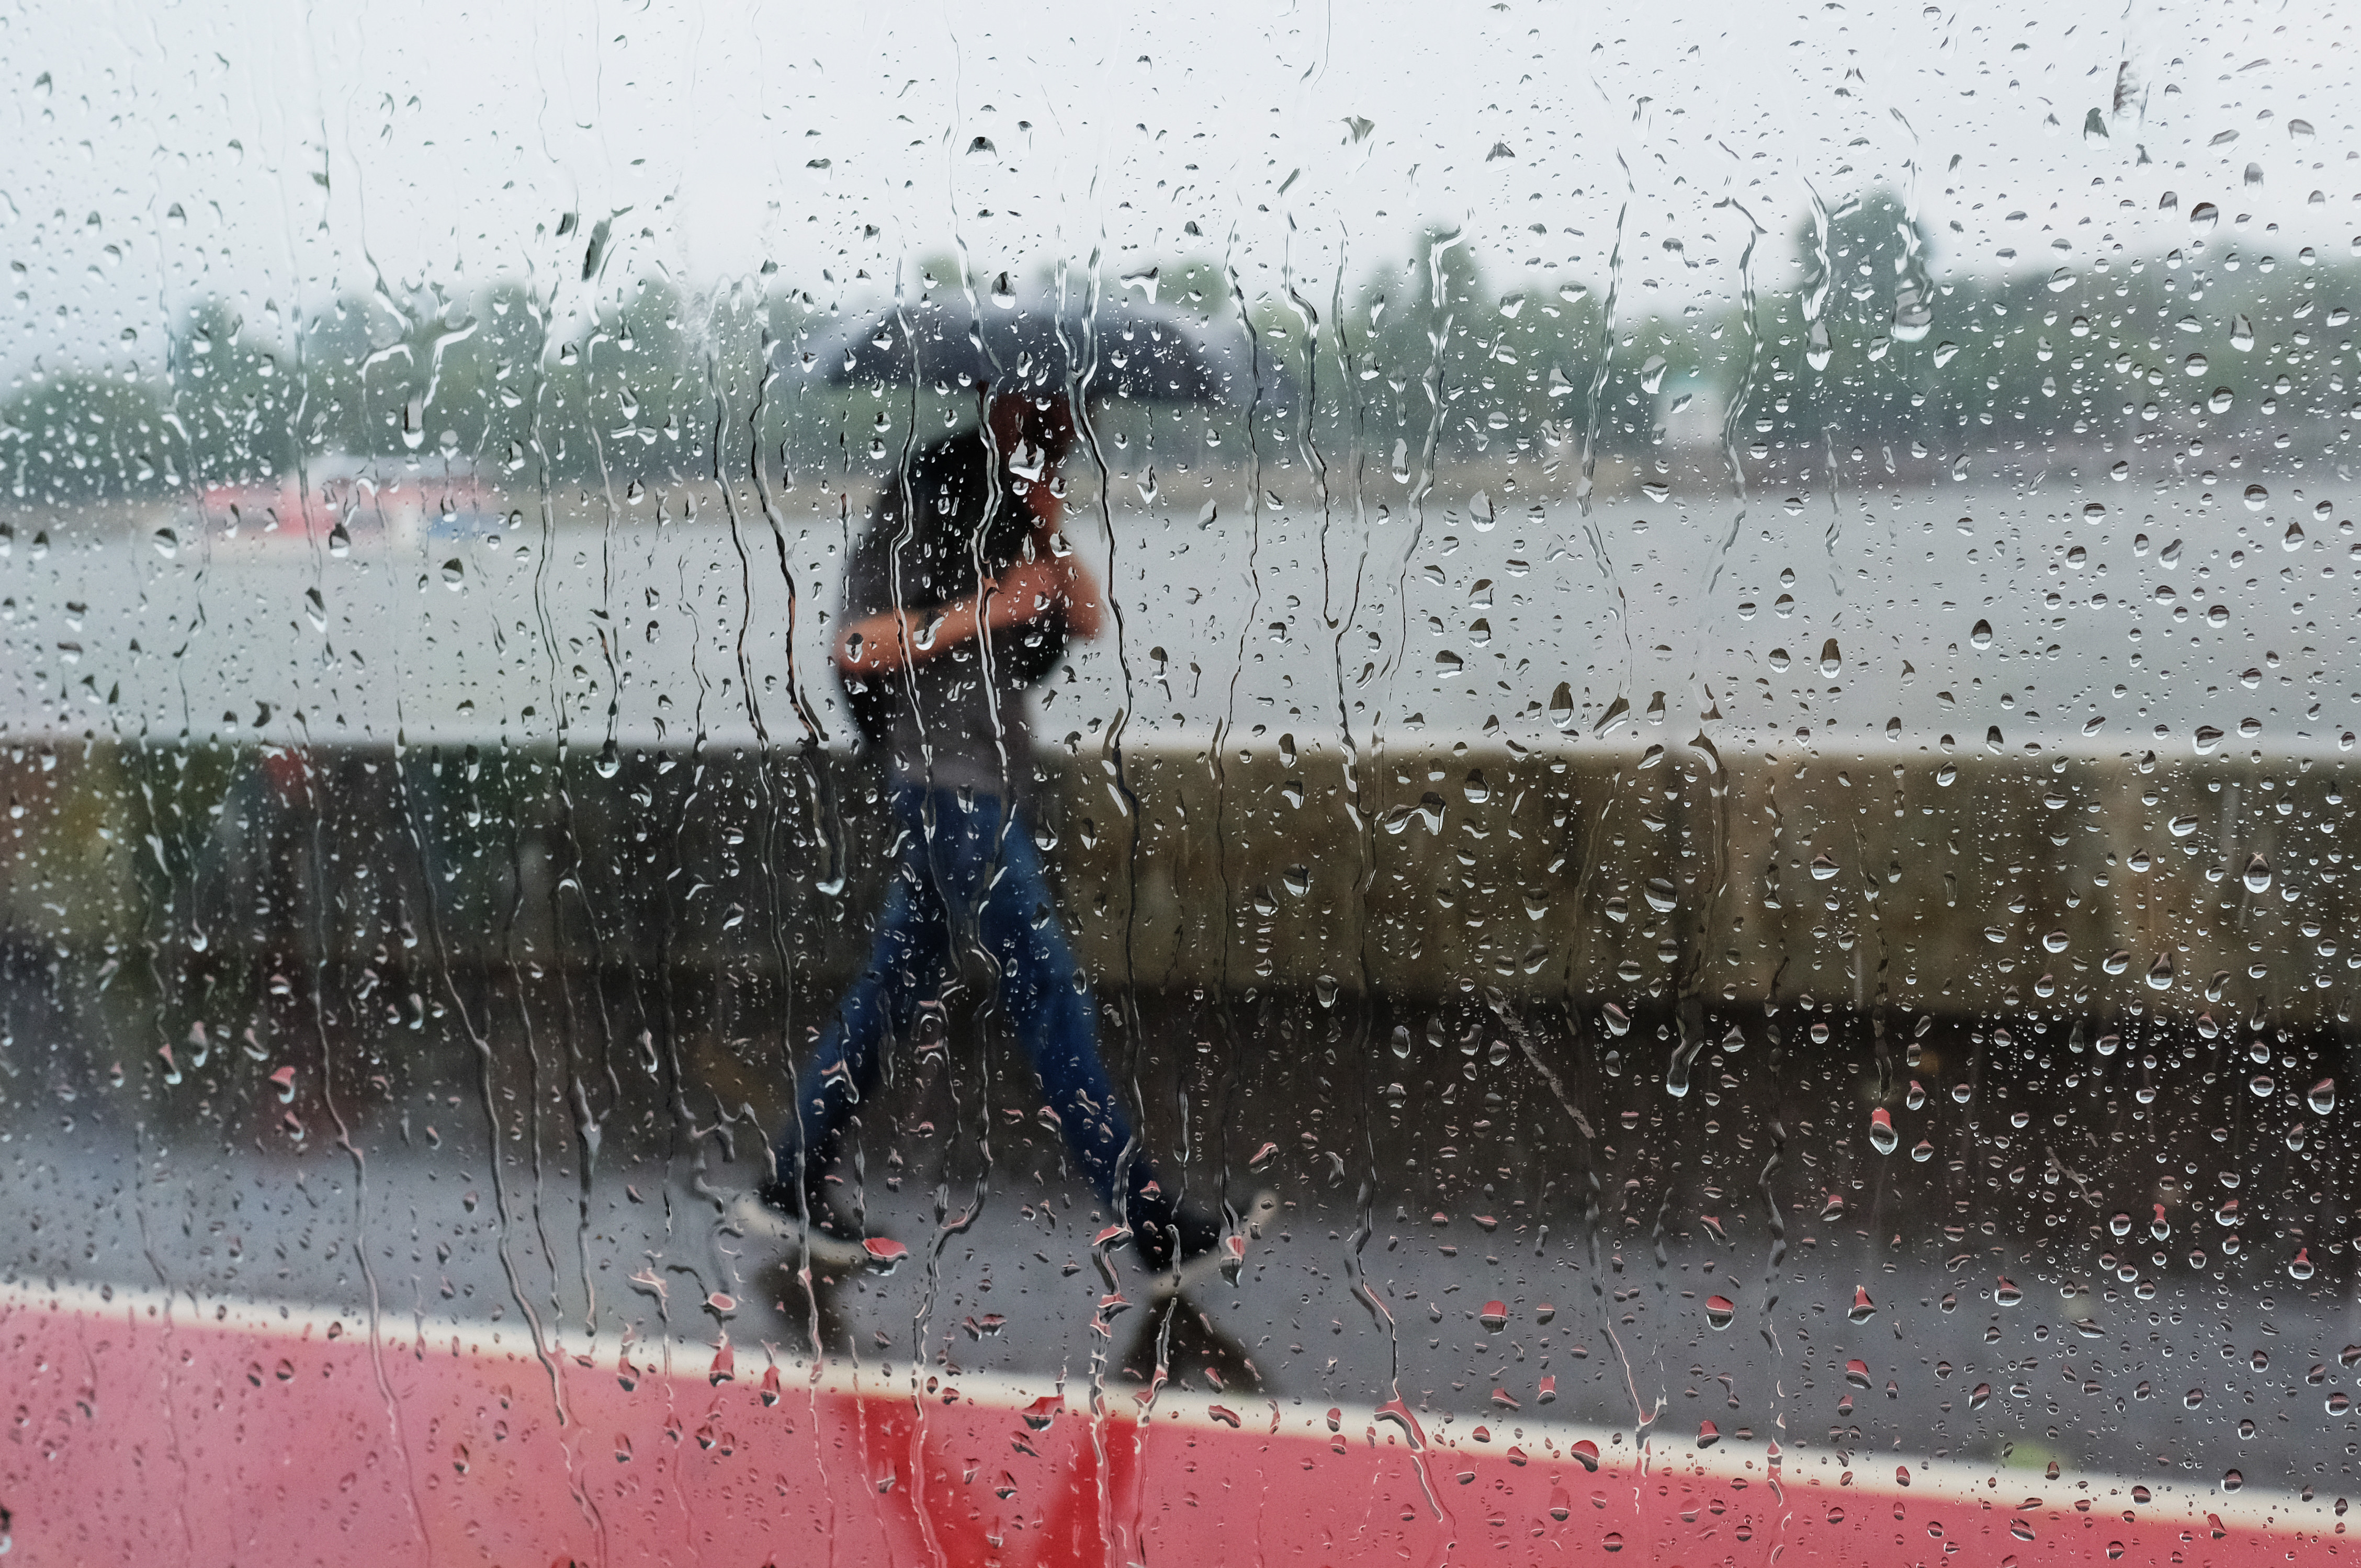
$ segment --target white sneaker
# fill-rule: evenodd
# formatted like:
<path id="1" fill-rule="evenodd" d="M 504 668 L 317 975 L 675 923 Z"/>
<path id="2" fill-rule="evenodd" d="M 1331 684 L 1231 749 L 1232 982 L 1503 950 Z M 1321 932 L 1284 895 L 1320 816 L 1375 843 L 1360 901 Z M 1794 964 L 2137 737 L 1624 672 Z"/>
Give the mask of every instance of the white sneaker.
<path id="1" fill-rule="evenodd" d="M 1255 1195 L 1243 1211 L 1238 1228 L 1226 1233 L 1215 1247 L 1153 1277 L 1149 1290 L 1150 1299 L 1162 1300 L 1206 1284 L 1217 1276 L 1234 1287 L 1241 1277 L 1249 1240 L 1259 1240 L 1268 1225 L 1275 1220 L 1279 1207 L 1276 1193 L 1265 1189 Z"/>
<path id="2" fill-rule="evenodd" d="M 816 1225 L 807 1226 L 799 1217 L 787 1213 L 763 1201 L 756 1193 L 741 1191 L 726 1205 L 720 1225 L 725 1232 L 774 1243 L 815 1269 L 840 1274 L 861 1270 L 880 1274 L 891 1272 L 908 1254 L 904 1245 L 883 1237 L 850 1238 L 836 1235 Z"/>

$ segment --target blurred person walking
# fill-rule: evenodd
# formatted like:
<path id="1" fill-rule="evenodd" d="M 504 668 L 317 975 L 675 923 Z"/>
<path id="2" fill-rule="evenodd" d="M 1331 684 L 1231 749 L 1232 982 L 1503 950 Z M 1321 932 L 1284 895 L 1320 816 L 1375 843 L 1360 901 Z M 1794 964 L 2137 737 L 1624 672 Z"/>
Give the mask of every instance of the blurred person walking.
<path id="1" fill-rule="evenodd" d="M 922 1002 L 962 955 L 981 951 L 990 963 L 998 997 L 1084 1177 L 1131 1231 L 1142 1261 L 1161 1275 L 1200 1259 L 1235 1266 L 1245 1246 L 1213 1213 L 1177 1201 L 1142 1149 L 1097 1052 L 1093 1000 L 1059 920 L 1026 811 L 1033 768 L 1026 696 L 1062 659 L 1069 638 L 1093 638 L 1104 624 L 1101 588 L 1059 535 L 1063 509 L 1054 474 L 1075 443 L 1073 413 L 1064 394 L 979 385 L 980 425 L 918 448 L 885 494 L 847 563 L 844 612 L 833 655 L 843 690 L 867 744 L 886 762 L 899 848 L 873 949 L 798 1079 L 793 1112 L 774 1138 L 772 1179 L 732 1204 L 731 1226 L 797 1247 L 815 1266 L 889 1266 L 906 1249 L 873 1234 L 830 1198 L 849 1118 L 874 1086 L 885 1041 L 910 1031 Z"/>

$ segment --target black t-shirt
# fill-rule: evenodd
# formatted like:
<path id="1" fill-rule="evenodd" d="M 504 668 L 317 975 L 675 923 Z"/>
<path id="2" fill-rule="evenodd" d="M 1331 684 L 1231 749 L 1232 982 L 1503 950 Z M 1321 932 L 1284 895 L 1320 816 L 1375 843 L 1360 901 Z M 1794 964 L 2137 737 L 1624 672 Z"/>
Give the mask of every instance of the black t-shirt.
<path id="1" fill-rule="evenodd" d="M 1024 693 L 1056 666 L 1067 641 L 1062 609 L 1053 609 L 1036 620 L 993 634 L 987 649 L 969 641 L 906 669 L 840 677 L 848 704 L 868 743 L 884 751 L 895 779 L 1004 796 L 1020 794 L 1032 771 Z M 927 612 L 977 594 L 982 577 L 1001 576 L 1019 560 L 1038 523 L 1004 469 L 995 477 L 992 453 L 979 431 L 971 431 L 933 441 L 912 455 L 901 477 L 887 485 L 847 564 L 843 611 L 848 624 L 899 607 L 923 623 Z"/>

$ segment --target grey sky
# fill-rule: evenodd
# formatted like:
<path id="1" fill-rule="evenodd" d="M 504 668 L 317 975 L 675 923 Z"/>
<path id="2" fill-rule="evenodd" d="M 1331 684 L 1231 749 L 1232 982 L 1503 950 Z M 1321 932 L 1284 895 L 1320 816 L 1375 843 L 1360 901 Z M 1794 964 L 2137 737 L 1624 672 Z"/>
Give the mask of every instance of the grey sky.
<path id="1" fill-rule="evenodd" d="M 12 159 L 0 172 L 0 244 L 14 269 L 1 365 L 157 359 L 170 308 L 199 292 L 246 294 L 250 318 L 380 286 L 398 300 L 423 282 L 460 293 L 499 274 L 531 274 L 579 308 L 581 237 L 555 236 L 561 214 L 621 214 L 603 288 L 659 271 L 699 291 L 776 269 L 820 296 L 865 297 L 906 260 L 965 244 L 981 270 L 1104 257 L 1111 272 L 1188 253 L 1229 258 L 1250 293 L 1275 293 L 1290 269 L 1315 301 L 1333 288 L 1340 247 L 1349 273 L 1405 257 L 1421 225 L 1457 225 L 1505 288 L 1523 270 L 1602 278 L 1621 226 L 1628 295 L 1641 311 L 1734 294 L 1750 215 L 1772 233 L 1757 258 L 1766 280 L 1794 263 L 1784 240 L 1816 189 L 1832 203 L 1877 182 L 1912 190 L 1939 244 L 1936 269 L 2088 267 L 2117 247 L 2147 253 L 2186 241 L 2191 207 L 2215 201 L 2225 221 L 2213 243 L 2262 253 L 2349 245 L 2360 225 L 2353 10 L 2246 4 L 1746 5 L 1562 4 L 1251 6 L 555 5 L 332 7 L 259 0 L 107 6 L 34 0 L 0 17 Z M 2128 107 L 2109 112 L 2124 71 Z"/>

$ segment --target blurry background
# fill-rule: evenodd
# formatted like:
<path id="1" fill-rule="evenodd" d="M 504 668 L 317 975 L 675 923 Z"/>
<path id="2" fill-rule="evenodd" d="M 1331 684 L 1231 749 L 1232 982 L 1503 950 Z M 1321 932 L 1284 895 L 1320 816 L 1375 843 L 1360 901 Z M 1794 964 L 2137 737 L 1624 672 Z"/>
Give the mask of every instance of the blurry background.
<path id="1" fill-rule="evenodd" d="M 2353 1033 L 2354 309 L 2361 221 L 2352 20 L 2253 6 L 1590 10 L 1510 5 L 1097 18 L 1049 8 L 876 18 L 680 8 L 26 10 L 3 21 L 14 159 L 0 179 L 10 314 L 0 334 L 0 741 L 12 811 L 1 896 L 8 1277 L 356 1307 L 389 1339 L 518 1316 L 553 1363 L 590 1332 L 666 1330 L 661 1279 L 730 1296 L 723 1332 L 883 1364 L 1138 1376 L 1163 1345 L 1176 1375 L 1473 1417 L 1538 1407 L 1688 1441 L 1698 1420 L 1794 1448 L 2082 1464 L 2197 1484 L 2348 1486 L 2351 1173 L 2341 1104 Z M 1092 1208 L 972 979 L 897 1053 L 861 1136 L 864 1201 L 922 1263 L 818 1303 L 714 1223 L 716 1198 L 752 1180 L 792 1069 L 869 938 L 887 828 L 826 665 L 840 560 L 907 445 L 974 416 L 951 384 L 835 385 L 818 352 L 900 305 L 1010 311 L 1049 299 L 1088 313 L 1152 301 L 1252 347 L 1219 407 L 1100 405 L 1067 478 L 1071 534 L 1121 611 L 1041 696 L 1043 839 L 1144 1127 L 1204 1196 L 1278 1190 L 1288 1218 L 1195 1329 L 1122 1318 L 1100 1365 Z"/>

